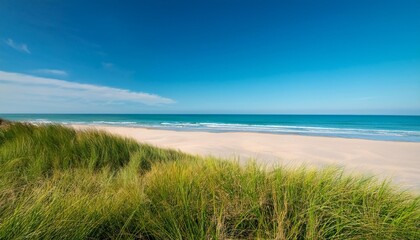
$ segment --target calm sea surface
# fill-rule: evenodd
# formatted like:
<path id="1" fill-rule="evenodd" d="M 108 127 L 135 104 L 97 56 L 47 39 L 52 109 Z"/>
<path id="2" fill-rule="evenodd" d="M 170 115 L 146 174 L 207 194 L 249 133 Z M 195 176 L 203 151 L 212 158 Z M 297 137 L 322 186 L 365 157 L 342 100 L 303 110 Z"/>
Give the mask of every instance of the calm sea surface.
<path id="1" fill-rule="evenodd" d="M 420 142 L 420 116 L 385 116 L 351 115 L 213 115 L 163 114 L 0 114 L 0 117 L 11 120 L 28 121 L 34 123 L 88 124 L 91 125 L 105 125 L 139 127 L 143 127 L 184 131 L 194 131 L 227 132 L 236 131 L 259 132 L 279 134 L 291 134 L 317 136 L 325 136 L 379 140 L 402 141 Z"/>

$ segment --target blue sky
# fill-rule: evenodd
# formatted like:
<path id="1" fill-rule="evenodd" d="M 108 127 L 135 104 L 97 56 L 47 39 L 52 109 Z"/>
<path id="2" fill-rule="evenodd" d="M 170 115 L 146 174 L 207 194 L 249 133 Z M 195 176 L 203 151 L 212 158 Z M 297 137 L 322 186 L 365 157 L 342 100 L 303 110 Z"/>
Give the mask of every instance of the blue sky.
<path id="1" fill-rule="evenodd" d="M 227 113 L 336 114 L 420 114 L 420 0 L 381 1 L 366 0 L 314 1 L 252 1 L 240 0 L 176 1 L 146 0 L 140 1 L 113 1 L 1 0 L 0 5 L 0 112 L 7 113 Z"/>

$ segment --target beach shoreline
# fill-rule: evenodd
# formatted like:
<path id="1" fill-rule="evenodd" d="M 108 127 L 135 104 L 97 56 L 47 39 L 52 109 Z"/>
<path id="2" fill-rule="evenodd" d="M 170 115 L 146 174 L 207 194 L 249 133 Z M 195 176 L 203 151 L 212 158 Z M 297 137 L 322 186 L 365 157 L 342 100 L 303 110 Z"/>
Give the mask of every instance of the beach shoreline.
<path id="1" fill-rule="evenodd" d="M 164 130 L 151 128 L 93 125 L 73 125 L 69 125 L 77 130 L 93 129 L 102 130 L 117 135 L 134 139 L 139 142 L 149 144 L 160 147 L 180 150 L 184 152 L 197 155 L 218 157 L 226 159 L 235 159 L 242 163 L 252 160 L 266 167 L 283 166 L 295 167 L 304 165 L 308 167 L 323 167 L 332 165 L 344 168 L 348 173 L 373 175 L 381 179 L 391 178 L 392 182 L 405 188 L 420 190 L 420 142 L 406 142 L 371 140 L 334 137 L 292 135 L 249 132 L 208 132 L 186 131 Z"/>
<path id="2" fill-rule="evenodd" d="M 83 114 L 5 114 L 3 118 L 15 121 L 21 121 L 36 124 L 93 125 L 114 126 L 168 130 L 194 132 L 250 132 L 289 135 L 335 137 L 340 138 L 361 139 L 385 141 L 410 142 L 420 142 L 420 116 L 345 115 L 234 115 L 208 114 L 204 115 L 196 114 Z"/>

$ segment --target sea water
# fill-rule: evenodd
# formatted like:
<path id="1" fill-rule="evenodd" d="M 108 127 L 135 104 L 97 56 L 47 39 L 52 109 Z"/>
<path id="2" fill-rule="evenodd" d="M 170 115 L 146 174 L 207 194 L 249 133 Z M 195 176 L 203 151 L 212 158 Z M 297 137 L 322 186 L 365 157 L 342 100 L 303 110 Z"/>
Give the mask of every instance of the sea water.
<path id="1" fill-rule="evenodd" d="M 214 114 L 0 114 L 0 118 L 12 120 L 27 121 L 33 123 L 87 124 L 88 125 L 103 125 L 137 127 L 142 127 L 173 130 L 186 131 L 229 132 L 257 132 L 277 134 L 289 134 L 315 136 L 322 136 L 379 140 L 420 142 L 420 116 L 398 116 L 358 115 L 248 115 Z"/>

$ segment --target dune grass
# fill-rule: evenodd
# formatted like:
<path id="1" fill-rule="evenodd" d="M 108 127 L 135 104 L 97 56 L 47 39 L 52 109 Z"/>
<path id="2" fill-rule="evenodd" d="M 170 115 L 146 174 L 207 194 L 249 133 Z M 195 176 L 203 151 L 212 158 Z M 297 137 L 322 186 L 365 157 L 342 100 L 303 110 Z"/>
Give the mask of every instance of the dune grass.
<path id="1" fill-rule="evenodd" d="M 395 189 L 387 183 L 381 183 L 372 178 L 347 176 L 340 170 L 329 168 L 322 170 L 278 168 L 270 171 L 264 170 L 254 163 L 243 167 L 234 162 L 188 155 L 177 151 L 162 149 L 96 131 L 78 131 L 58 125 L 46 125 L 34 126 L 27 123 L 6 123 L 0 126 L 0 239 L 259 239 L 420 239 L 420 196 Z"/>

